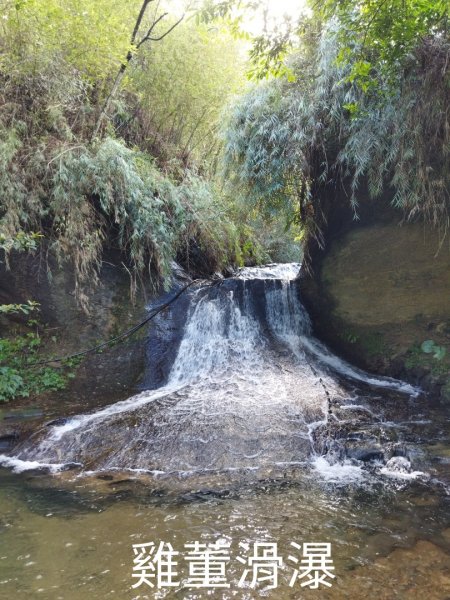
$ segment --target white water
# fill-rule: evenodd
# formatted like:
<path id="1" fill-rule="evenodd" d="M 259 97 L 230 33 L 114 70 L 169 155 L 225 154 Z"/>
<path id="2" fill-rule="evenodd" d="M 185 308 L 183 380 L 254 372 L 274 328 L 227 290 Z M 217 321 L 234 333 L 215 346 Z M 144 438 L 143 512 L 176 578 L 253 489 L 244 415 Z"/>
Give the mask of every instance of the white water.
<path id="1" fill-rule="evenodd" d="M 290 264 L 240 270 L 239 279 L 218 289 L 201 288 L 194 294 L 184 333 L 166 385 L 157 390 L 147 391 L 89 414 L 80 415 L 47 429 L 41 439 L 24 445 L 14 457 L 0 456 L 0 464 L 19 470 L 34 469 L 39 466 L 58 471 L 66 463 L 80 463 L 89 471 L 103 469 L 185 475 L 195 473 L 268 470 L 308 463 L 312 457 L 316 469 L 328 482 L 345 475 L 354 482 L 361 469 L 350 464 L 329 464 L 316 454 L 314 442 L 316 432 L 327 427 L 329 416 L 329 397 L 347 408 L 349 399 L 334 373 L 377 387 L 414 395 L 418 391 L 408 385 L 391 379 L 371 377 L 330 353 L 327 348 L 312 337 L 309 318 L 298 298 L 297 287 L 293 281 L 300 265 Z M 264 316 L 259 315 L 255 303 L 263 300 Z M 258 288 L 254 287 L 255 280 L 263 280 Z"/>
<path id="2" fill-rule="evenodd" d="M 32 460 L 25 461 L 14 457 L 10 457 L 5 455 L 0 455 L 0 465 L 7 468 L 11 468 L 13 472 L 17 473 L 21 473 L 26 471 L 38 469 L 48 469 L 50 472 L 55 473 L 64 469 L 65 465 L 64 464 L 50 463 L 45 463 L 38 461 L 30 461 Z"/>
<path id="3" fill-rule="evenodd" d="M 301 265 L 298 263 L 282 263 L 280 264 L 275 263 L 259 267 L 245 267 L 240 269 L 237 276 L 241 279 L 262 279 L 266 280 L 271 279 L 286 281 L 295 279 L 299 273 Z"/>

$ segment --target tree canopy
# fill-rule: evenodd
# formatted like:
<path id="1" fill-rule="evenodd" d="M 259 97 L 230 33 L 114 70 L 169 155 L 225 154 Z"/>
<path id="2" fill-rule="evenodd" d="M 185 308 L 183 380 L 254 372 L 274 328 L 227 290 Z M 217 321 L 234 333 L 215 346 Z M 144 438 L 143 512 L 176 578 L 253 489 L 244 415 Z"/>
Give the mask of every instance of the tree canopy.
<path id="1" fill-rule="evenodd" d="M 285 63 L 291 74 L 257 84 L 237 102 L 224 131 L 226 172 L 251 201 L 276 209 L 281 206 L 294 220 L 293 213 L 313 235 L 319 235 L 320 207 L 320 187 L 340 180 L 348 189 L 349 198 L 355 210 L 362 199 L 359 190 L 362 183 L 367 184 L 371 196 L 390 195 L 392 203 L 409 217 L 424 216 L 445 234 L 449 225 L 450 191 L 449 168 L 449 72 L 450 42 L 448 32 L 448 7 L 447 2 L 389 1 L 359 3 L 334 1 L 317 4 L 308 18 L 298 25 L 296 36 L 289 39 L 292 49 Z"/>
<path id="2" fill-rule="evenodd" d="M 422 215 L 445 232 L 449 223 L 449 58 L 448 5 L 444 0 L 364 0 L 358 3 L 342 0 L 311 3 L 298 22 L 288 19 L 253 35 L 241 25 L 251 12 L 265 10 L 259 2 L 209 1 L 194 10 L 178 4 L 133 0 L 127 3 L 109 0 L 22 0 L 2 3 L 0 79 L 2 83 L 0 114 L 0 234 L 12 240 L 22 233 L 39 233 L 55 255 L 74 264 L 76 296 L 85 305 L 89 286 L 95 282 L 105 248 L 114 246 L 125 256 L 134 286 L 144 270 L 157 282 L 167 275 L 171 260 L 188 256 L 192 248 L 202 249 L 211 270 L 225 264 L 274 258 L 285 241 L 283 256 L 296 237 L 310 234 L 320 237 L 320 187 L 343 181 L 356 212 L 362 182 L 373 196 L 385 194 L 410 217 Z M 271 231 L 279 232 L 283 242 L 274 241 Z M 283 220 L 291 229 L 280 233 Z"/>

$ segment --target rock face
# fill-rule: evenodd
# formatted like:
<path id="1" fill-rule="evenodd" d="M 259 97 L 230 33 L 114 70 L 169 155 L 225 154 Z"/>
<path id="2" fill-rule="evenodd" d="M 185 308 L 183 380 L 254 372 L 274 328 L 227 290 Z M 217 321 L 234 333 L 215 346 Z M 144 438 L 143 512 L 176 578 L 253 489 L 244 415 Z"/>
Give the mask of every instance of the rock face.
<path id="1" fill-rule="evenodd" d="M 64 356 L 92 347 L 128 329 L 146 318 L 147 295 L 141 294 L 133 305 L 130 299 L 128 274 L 120 259 L 113 255 L 106 257 L 101 270 L 100 283 L 92 295 L 89 314 L 85 314 L 76 303 L 73 291 L 73 274 L 70 268 L 58 268 L 56 264 L 52 264 L 52 281 L 47 276 L 47 265 L 38 256 L 20 254 L 11 258 L 11 269 L 7 270 L 4 264 L 0 264 L 0 304 L 21 303 L 31 299 L 40 303 L 40 311 L 36 317 L 44 326 L 43 344 L 47 355 Z M 36 398 L 19 399 L 0 407 L 0 438 L 20 435 L 41 422 L 49 421 L 56 416 L 67 415 L 126 398 L 139 389 L 145 365 L 147 328 L 143 328 L 139 333 L 119 344 L 98 353 L 88 355 L 77 369 L 75 379 L 69 380 L 66 390 L 43 394 Z M 0 337 L 29 332 L 24 323 L 29 317 L 18 316 L 13 319 L 0 318 Z"/>
<path id="2" fill-rule="evenodd" d="M 302 272 L 302 298 L 311 315 L 316 334 L 335 350 L 349 360 L 370 371 L 403 378 L 434 392 L 444 400 L 450 400 L 450 247 L 448 238 L 441 244 L 438 231 L 420 222 L 404 222 L 400 213 L 393 210 L 387 201 L 361 203 L 360 219 L 356 221 L 346 202 L 339 200 L 326 204 L 327 226 L 325 232 L 325 246 L 323 250 L 311 244 L 311 273 Z M 425 340 L 433 340 L 433 349 L 438 346 L 446 349 L 445 357 L 435 357 L 436 352 L 424 352 L 421 347 Z"/>

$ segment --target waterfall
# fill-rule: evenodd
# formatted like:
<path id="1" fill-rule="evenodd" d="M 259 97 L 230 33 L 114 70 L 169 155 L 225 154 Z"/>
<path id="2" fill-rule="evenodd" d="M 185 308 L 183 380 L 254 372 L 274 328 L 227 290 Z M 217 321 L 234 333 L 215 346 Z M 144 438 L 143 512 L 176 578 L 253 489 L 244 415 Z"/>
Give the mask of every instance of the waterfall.
<path id="1" fill-rule="evenodd" d="M 318 430 L 326 431 L 329 424 L 330 400 L 343 406 L 352 401 L 350 387 L 343 384 L 343 378 L 411 395 L 417 392 L 412 387 L 392 379 L 372 377 L 352 367 L 332 354 L 312 336 L 309 317 L 300 300 L 298 282 L 294 279 L 300 266 L 291 264 L 244 269 L 235 277 L 215 286 L 200 286 L 192 294 L 181 341 L 166 383 L 157 389 L 149 390 L 91 413 L 74 416 L 62 424 L 48 427 L 16 450 L 14 457 L 0 457 L 0 463 L 20 469 L 33 468 L 40 464 L 48 468 L 77 464 L 83 471 L 114 470 L 135 470 L 161 475 L 202 473 L 262 471 L 308 465 L 317 454 L 316 439 Z"/>

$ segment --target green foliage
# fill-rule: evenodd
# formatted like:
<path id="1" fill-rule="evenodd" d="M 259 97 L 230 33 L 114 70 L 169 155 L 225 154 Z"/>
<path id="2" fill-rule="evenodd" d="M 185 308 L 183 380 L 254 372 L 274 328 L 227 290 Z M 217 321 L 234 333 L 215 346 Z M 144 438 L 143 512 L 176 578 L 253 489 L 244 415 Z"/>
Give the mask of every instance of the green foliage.
<path id="1" fill-rule="evenodd" d="M 384 79 L 390 81 L 395 87 L 398 83 L 398 74 L 423 40 L 430 36 L 440 37 L 448 36 L 449 8 L 448 0 L 366 0 L 356 3 L 352 0 L 324 0 L 320 2 L 309 0 L 309 10 L 300 11 L 296 24 L 288 17 L 284 23 L 266 22 L 264 32 L 254 38 L 251 53 L 254 74 L 259 78 L 275 75 L 284 75 L 288 68 L 285 60 L 289 50 L 298 47 L 303 38 L 331 26 L 339 30 L 337 64 L 350 67 L 346 77 L 347 82 L 355 83 L 364 93 L 377 89 L 377 81 L 373 71 L 382 71 Z M 236 10 L 233 2 L 224 2 L 222 11 L 228 14 Z M 239 7 L 245 6 L 248 12 L 256 5 L 238 3 Z M 237 16 L 241 26 L 242 17 Z"/>
<path id="2" fill-rule="evenodd" d="M 352 344 L 353 344 L 357 343 L 359 339 L 359 335 L 356 334 L 352 332 L 348 332 L 343 335 L 343 338 L 348 342 Z"/>
<path id="3" fill-rule="evenodd" d="M 421 345 L 421 351 L 427 354 L 432 354 L 435 359 L 441 360 L 445 357 L 446 353 L 446 347 L 437 345 L 433 340 L 425 340 Z"/>
<path id="4" fill-rule="evenodd" d="M 17 70 L 19 63 L 22 74 L 37 74 L 41 69 L 54 61 L 59 62 L 63 61 L 92 80 L 104 81 L 117 69 L 129 48 L 130 33 L 141 3 L 139 0 L 130 0 L 125 3 L 113 2 L 106 0 L 23 0 L 19 2 L 2 3 L 1 35 L 3 50 L 0 66 L 2 70 L 7 72 Z"/>
<path id="5" fill-rule="evenodd" d="M 423 358 L 424 356 L 421 350 L 419 345 L 416 344 L 410 348 L 407 353 L 405 360 L 405 367 L 408 369 L 412 369 L 418 366 L 423 366 Z"/>
<path id="6" fill-rule="evenodd" d="M 292 48 L 292 23 L 289 17 L 285 17 L 283 23 L 274 26 L 269 32 L 256 36 L 253 40 L 250 56 L 252 67 L 248 73 L 249 79 L 260 80 L 271 76 L 280 77 L 285 77 L 290 81 L 295 81 L 295 74 L 289 68 L 286 62 L 287 57 Z"/>
<path id="7" fill-rule="evenodd" d="M 6 5 L 0 25 L 0 84 L 0 247 L 7 253 L 18 249 L 37 250 L 38 236 L 45 236 L 42 257 L 47 249 L 62 262 L 72 262 L 75 274 L 75 293 L 80 304 L 88 311 L 89 295 L 97 280 L 105 247 L 119 248 L 131 275 L 131 289 L 134 294 L 137 282 L 149 277 L 156 286 L 169 274 L 171 261 L 177 257 L 189 264 L 191 251 L 203 251 L 205 275 L 226 264 L 246 261 L 253 234 L 243 234 L 248 223 L 234 206 L 235 202 L 205 176 L 213 170 L 217 145 L 216 130 L 223 105 L 242 85 L 242 54 L 237 42 L 221 26 L 214 29 L 188 22 L 152 47 L 144 46 L 134 58 L 108 113 L 109 121 L 104 138 L 91 143 L 93 128 L 120 66 L 130 49 L 131 32 L 142 2 L 115 3 L 87 0 L 27 0 Z M 143 32 L 155 16 L 150 10 L 141 26 Z"/>
<path id="8" fill-rule="evenodd" d="M 286 90 L 281 81 L 273 81 L 254 87 L 235 104 L 228 119 L 224 135 L 224 163 L 225 175 L 234 186 L 247 197 L 250 202 L 264 211 L 268 215 L 281 209 L 288 215 L 288 220 L 293 221 L 299 209 L 299 196 L 306 187 L 301 188 L 302 170 L 304 163 L 303 146 L 295 134 L 300 129 L 292 130 L 291 126 L 298 115 L 291 111 L 285 95 Z"/>
<path id="9" fill-rule="evenodd" d="M 363 0 L 357 4 L 350 0 L 326 0 L 323 2 L 314 4 L 315 13 L 326 21 L 334 20 L 340 24 L 338 42 L 340 47 L 339 62 L 349 65 L 350 69 L 347 80 L 351 82 L 355 81 L 365 92 L 377 85 L 376 78 L 372 78 L 372 69 L 381 70 L 384 78 L 395 83 L 399 68 L 409 61 L 410 55 L 414 53 L 421 41 L 430 35 L 439 36 L 440 32 L 447 33 L 449 4 L 447 0 Z"/>
<path id="10" fill-rule="evenodd" d="M 361 342 L 362 346 L 369 356 L 382 356 L 384 357 L 390 354 L 390 350 L 382 333 L 378 332 L 369 333 L 362 337 Z"/>
<path id="11" fill-rule="evenodd" d="M 34 233 L 26 233 L 22 231 L 18 231 L 14 237 L 10 237 L 0 232 L 0 249 L 4 250 L 8 254 L 11 250 L 22 251 L 33 251 L 37 249 L 39 239 L 43 237 L 42 234 Z"/>
<path id="12" fill-rule="evenodd" d="M 25 334 L 15 336 L 11 338 L 0 338 L 0 402 L 7 402 L 15 399 L 41 394 L 45 392 L 62 390 L 66 387 L 68 380 L 75 376 L 76 363 L 64 364 L 59 369 L 48 366 L 36 367 L 31 366 L 39 360 L 43 360 L 45 356 L 42 351 L 43 339 L 39 332 L 30 332 Z"/>
<path id="13" fill-rule="evenodd" d="M 21 396 L 24 385 L 23 379 L 16 370 L 9 367 L 0 367 L 0 402 L 5 402 L 18 396 Z"/>
<path id="14" fill-rule="evenodd" d="M 360 184 L 367 183 L 371 197 L 378 197 L 387 191 L 391 192 L 392 202 L 410 218 L 421 215 L 438 227 L 444 236 L 449 224 L 450 192 L 450 125 L 448 117 L 450 70 L 450 43 L 447 36 L 430 33 L 428 38 L 420 40 L 397 69 L 395 84 L 380 62 L 376 67 L 361 59 L 361 53 L 349 51 L 342 41 L 342 27 L 333 20 L 324 26 L 319 40 L 305 40 L 305 46 L 290 58 L 289 66 L 297 76 L 295 83 L 286 79 L 272 80 L 254 87 L 237 102 L 225 128 L 224 161 L 227 176 L 252 204 L 259 202 L 269 210 L 281 210 L 320 241 L 321 210 L 319 188 L 338 178 L 350 191 L 349 196 L 356 213 Z M 368 76 L 376 85 L 367 87 L 362 82 Z"/>
<path id="15" fill-rule="evenodd" d="M 4 250 L 6 255 L 13 250 L 20 251 L 18 252 L 35 250 L 38 246 L 36 240 L 43 236 L 34 233 L 26 234 L 22 231 L 18 231 L 16 235 L 11 237 L 0 232 L 0 249 Z M 39 309 L 39 303 L 30 300 L 26 303 L 14 304 L 0 304 L 0 315 L 8 315 L 20 313 L 28 316 L 30 313 Z M 12 377 L 11 382 L 12 386 L 16 380 L 15 377 Z"/>
<path id="16" fill-rule="evenodd" d="M 96 281 L 101 262 L 104 240 L 109 235 L 114 235 L 119 245 L 127 254 L 131 263 L 132 287 L 133 292 L 138 278 L 150 268 L 156 282 L 169 274 L 171 263 L 182 249 L 183 253 L 193 241 L 205 251 L 211 271 L 236 261 L 239 233 L 230 216 L 230 209 L 213 186 L 193 171 L 180 171 L 178 179 L 162 173 L 148 156 L 136 150 L 129 149 L 119 140 L 107 138 L 94 146 L 80 146 L 56 153 L 47 169 L 45 201 L 29 203 L 30 195 L 26 194 L 22 200 L 18 199 L 6 210 L 3 221 L 16 227 L 39 226 L 43 209 L 52 223 L 52 246 L 61 263 L 71 257 L 75 268 L 75 290 L 80 303 L 87 307 L 89 289 Z"/>
<path id="17" fill-rule="evenodd" d="M 180 249 L 188 247 L 192 238 L 209 252 L 212 267 L 233 259 L 233 241 L 228 238 L 233 236 L 226 209 L 210 184 L 193 172 L 183 171 L 181 180 L 177 181 L 162 173 L 146 155 L 129 149 L 120 141 L 108 138 L 92 149 L 82 148 L 61 157 L 52 178 L 50 211 L 59 233 L 53 246 L 62 260 L 67 254 L 74 257 L 77 280 L 77 292 L 82 302 L 84 298 L 82 286 L 95 281 L 101 258 L 103 240 L 108 230 L 115 229 L 119 246 L 127 251 L 131 264 L 134 287 L 137 278 L 149 265 L 155 274 L 164 279 L 169 274 L 171 264 Z"/>
<path id="18" fill-rule="evenodd" d="M 221 108 L 242 82 L 245 57 L 239 44 L 223 27 L 207 27 L 189 20 L 178 27 L 160 41 L 146 43 L 138 50 L 129 41 L 143 0 L 111 4 L 110 0 L 29 0 L 6 5 L 0 24 L 0 48 L 2 52 L 0 72 L 5 98 L 5 113 L 13 109 L 15 125 L 21 119 L 20 127 L 28 127 L 28 136 L 45 133 L 77 143 L 80 134 L 86 141 L 93 132 L 100 111 L 114 84 L 119 68 L 127 62 L 127 56 L 133 57 L 121 86 L 123 93 L 114 98 L 109 134 L 115 135 L 116 127 L 120 136 L 145 150 L 162 152 L 166 161 L 170 153 L 184 157 L 194 152 L 196 158 L 209 156 L 214 145 L 210 140 Z M 150 5 L 141 24 L 139 40 L 157 18 L 159 5 Z M 156 38 L 169 29 L 177 19 L 166 12 L 164 18 L 156 25 L 151 37 Z M 21 149 L 16 143 L 18 131 L 8 129 L 10 155 Z M 24 112 L 17 100 L 17 89 L 31 98 Z M 47 137 L 40 149 L 44 151 L 50 141 Z M 30 131 L 30 116 L 33 116 L 33 131 Z M 13 97 L 14 106 L 10 105 L 9 91 Z M 24 191 L 19 183 L 17 192 Z"/>
<path id="19" fill-rule="evenodd" d="M 7 304 L 0 305 L 0 314 L 14 314 L 21 313 L 25 315 L 28 315 L 39 307 L 39 303 L 33 301 L 29 301 L 24 304 Z"/>
<path id="20" fill-rule="evenodd" d="M 218 26 L 211 28 L 188 21 L 181 25 L 159 43 L 151 47 L 143 47 L 131 70 L 129 86 L 139 97 L 139 104 L 145 111 L 135 109 L 134 113 L 120 117 L 124 124 L 121 133 L 137 141 L 141 148 L 147 148 L 168 160 L 178 155 L 185 164 L 193 160 L 204 161 L 213 155 L 217 146 L 216 131 L 223 107 L 232 96 L 242 89 L 244 79 L 245 57 L 239 44 L 225 28 Z"/>
<path id="21" fill-rule="evenodd" d="M 426 350 L 432 349 L 426 352 L 422 348 L 423 344 L 416 344 L 409 349 L 405 361 L 405 365 L 407 369 L 412 369 L 417 367 L 424 368 L 430 371 L 432 375 L 440 378 L 448 375 L 449 367 L 448 355 L 444 346 L 437 345 L 431 340 L 424 341 Z"/>
<path id="22" fill-rule="evenodd" d="M 365 355 L 372 357 L 386 357 L 390 352 L 390 350 L 386 343 L 384 335 L 378 331 L 357 330 L 357 331 L 346 329 L 343 323 L 343 329 L 340 334 L 341 339 L 350 344 L 354 345 L 358 351 L 359 348 L 364 351 Z"/>
<path id="23" fill-rule="evenodd" d="M 279 215 L 264 217 L 260 211 L 248 212 L 248 207 L 242 219 L 247 218 L 248 224 L 248 239 L 253 239 L 252 245 L 257 249 L 249 256 L 244 258 L 244 264 L 263 264 L 271 262 L 302 262 L 302 251 L 298 235 L 298 229 L 294 224 L 288 228 Z"/>

